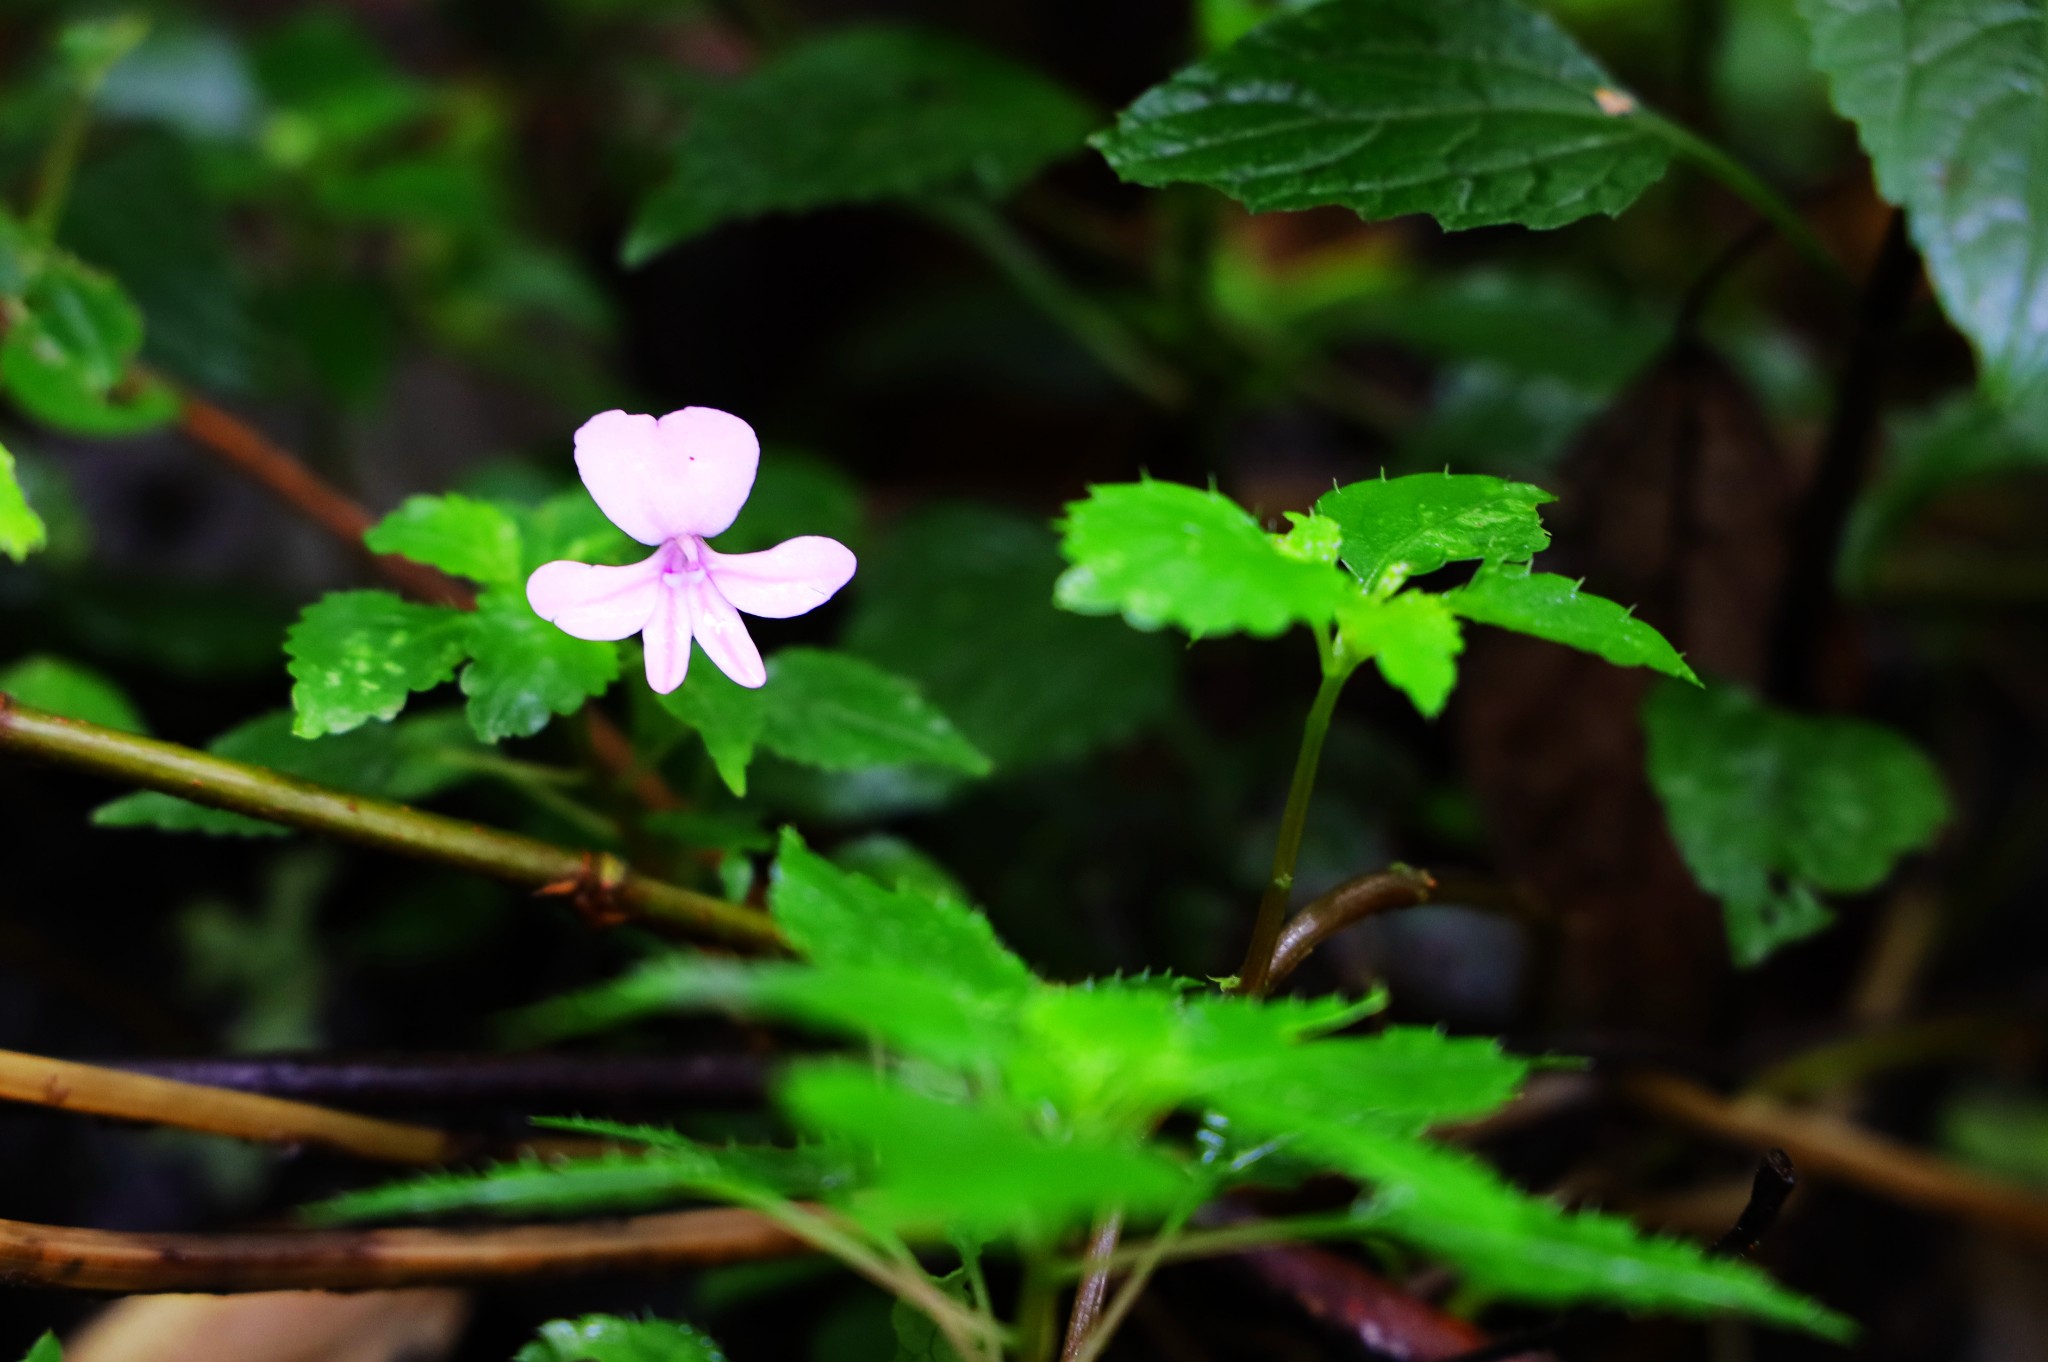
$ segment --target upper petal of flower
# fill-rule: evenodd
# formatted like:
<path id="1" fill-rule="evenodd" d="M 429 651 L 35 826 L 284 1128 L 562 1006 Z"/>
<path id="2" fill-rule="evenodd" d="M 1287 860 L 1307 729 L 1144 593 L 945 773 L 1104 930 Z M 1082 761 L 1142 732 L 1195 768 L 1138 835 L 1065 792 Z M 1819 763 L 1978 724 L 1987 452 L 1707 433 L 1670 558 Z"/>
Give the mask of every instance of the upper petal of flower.
<path id="1" fill-rule="evenodd" d="M 706 548 L 702 556 L 710 578 L 723 598 L 739 610 L 760 617 L 781 618 L 802 614 L 824 603 L 851 578 L 857 566 L 854 554 L 840 542 L 824 536 L 800 536 L 763 551 L 741 554 L 722 554 Z"/>
<path id="2" fill-rule="evenodd" d="M 751 490 L 759 458 L 759 444 L 751 427 L 737 417 L 708 407 L 689 407 L 656 419 L 614 410 L 591 418 L 575 434 L 576 462 L 587 489 L 610 520 L 633 538 L 650 545 L 689 535 L 712 536 L 729 527 Z"/>
<path id="3" fill-rule="evenodd" d="M 643 630 L 655 610 L 665 549 L 631 566 L 601 566 L 566 560 L 547 563 L 532 573 L 527 584 L 528 601 L 537 614 L 576 638 L 603 641 L 621 640 Z"/>

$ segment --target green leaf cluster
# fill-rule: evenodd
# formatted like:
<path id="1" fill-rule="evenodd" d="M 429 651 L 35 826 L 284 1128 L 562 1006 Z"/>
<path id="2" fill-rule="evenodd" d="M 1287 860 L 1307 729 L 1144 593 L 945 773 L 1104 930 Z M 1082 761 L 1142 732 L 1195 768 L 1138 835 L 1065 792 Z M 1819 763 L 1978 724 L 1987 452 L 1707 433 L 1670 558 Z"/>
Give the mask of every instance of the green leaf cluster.
<path id="1" fill-rule="evenodd" d="M 1722 902 L 1731 952 L 1739 965 L 1754 966 L 1782 946 L 1812 935 L 1832 920 L 1819 895 L 1863 893 L 1883 881 L 1901 855 L 1928 845 L 1949 814 L 1940 774 L 1920 750 L 1890 728 L 1858 720 L 1801 715 L 1769 707 L 1735 686 L 1697 688 L 1665 685 L 1652 694 L 1642 714 L 1649 745 L 1649 773 L 1681 852 L 1699 885 Z"/>

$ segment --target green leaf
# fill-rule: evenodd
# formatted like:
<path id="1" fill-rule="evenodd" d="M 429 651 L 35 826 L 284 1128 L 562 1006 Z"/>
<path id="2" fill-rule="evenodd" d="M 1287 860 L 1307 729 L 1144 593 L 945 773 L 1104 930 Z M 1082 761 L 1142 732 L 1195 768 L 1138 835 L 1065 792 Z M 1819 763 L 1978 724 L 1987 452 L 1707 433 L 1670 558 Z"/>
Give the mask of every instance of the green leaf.
<path id="1" fill-rule="evenodd" d="M 1282 551 L 1279 537 L 1268 534 L 1248 512 L 1217 492 L 1151 480 L 1093 487 L 1087 499 L 1070 504 L 1061 525 L 1063 553 L 1071 565 L 1058 581 L 1055 596 L 1060 607 L 1083 614 L 1121 613 L 1133 627 L 1151 631 L 1171 624 L 1197 638 L 1240 631 L 1270 637 L 1296 623 L 1325 624 L 1353 594 L 1338 572 Z"/>
<path id="2" fill-rule="evenodd" d="M 788 759 L 828 770 L 850 771 L 868 767 L 923 764 L 985 776 L 991 763 L 908 681 L 850 655 L 798 647 L 780 652 L 768 661 L 759 740 L 762 746 Z"/>
<path id="3" fill-rule="evenodd" d="M 1703 690 L 1666 683 L 1653 694 L 1644 709 L 1649 772 L 1681 852 L 1699 885 L 1722 901 L 1732 955 L 1743 967 L 1757 964 L 1780 946 L 1819 931 L 1831 919 L 1816 893 L 1864 893 L 1886 878 L 1898 858 L 1929 843 L 1948 815 L 1947 802 L 1937 770 L 1911 743 L 1887 728 L 1851 719 L 1810 717 L 1770 708 L 1736 688 L 1717 686 Z"/>
<path id="4" fill-rule="evenodd" d="M 0 551 L 17 563 L 24 561 L 28 555 L 44 547 L 48 537 L 45 524 L 29 504 L 20 484 L 13 457 L 4 447 L 0 447 Z"/>
<path id="5" fill-rule="evenodd" d="M 538 1337 L 519 1351 L 513 1362 L 726 1362 L 723 1354 L 709 1337 L 682 1323 L 657 1319 L 632 1319 L 603 1315 L 589 1315 L 574 1319 L 555 1320 L 541 1326 Z"/>
<path id="6" fill-rule="evenodd" d="M 328 786 L 402 802 L 426 799 L 480 774 L 476 767 L 460 759 L 477 746 L 460 714 L 444 711 L 361 728 L 311 741 L 294 735 L 292 712 L 279 710 L 235 727 L 208 744 L 208 752 Z M 283 836 L 286 828 L 232 812 L 210 808 L 156 791 L 129 794 L 100 807 L 92 816 L 97 826 L 140 827 L 218 835 Z"/>
<path id="7" fill-rule="evenodd" d="M 698 733 L 719 775 L 734 795 L 744 797 L 747 792 L 747 770 L 760 742 L 765 723 L 767 700 L 763 688 L 740 687 L 698 652 L 682 686 L 667 694 L 655 696 L 660 707 Z"/>
<path id="8" fill-rule="evenodd" d="M 1051 160 L 1078 147 L 1094 120 L 1086 106 L 1031 70 L 954 39 L 905 28 L 851 27 L 802 43 L 727 88 L 708 90 L 696 107 L 667 181 L 641 206 L 624 249 L 627 263 L 637 263 L 724 222 L 776 212 L 800 212 L 835 204 L 914 196 L 958 186 L 1002 196 Z"/>
<path id="9" fill-rule="evenodd" d="M 1050 1137 L 1024 1112 L 991 1099 L 971 1104 L 949 1102 L 900 1086 L 863 1065 L 818 1061 L 794 1067 L 781 1086 L 780 1102 L 798 1125 L 824 1139 L 871 1151 L 877 1174 L 850 1199 L 854 1213 L 889 1224 L 939 1227 L 985 1239 L 1005 1233 L 1040 1242 L 1113 1203 L 1138 1216 L 1163 1210 L 1195 1193 L 1196 1183 L 1165 1155 L 1139 1144 L 1074 1134 Z"/>
<path id="10" fill-rule="evenodd" d="M 1463 647 L 1461 628 L 1453 610 L 1444 597 L 1412 590 L 1384 599 L 1365 598 L 1349 604 L 1338 620 L 1344 644 L 1354 655 L 1371 657 L 1388 683 L 1407 694 L 1422 714 L 1431 719 L 1440 714 L 1457 679 L 1457 658 Z"/>
<path id="11" fill-rule="evenodd" d="M 131 701 L 119 687 L 96 672 L 52 655 L 29 656 L 0 671 L 0 690 L 21 702 L 56 714 L 131 733 L 148 734 L 148 727 Z"/>
<path id="12" fill-rule="evenodd" d="M 410 692 L 429 689 L 450 680 L 469 647 L 474 618 L 450 608 L 407 602 L 386 591 L 333 592 L 306 608 L 288 632 L 285 647 L 294 684 L 292 694 L 296 733 L 305 739 L 346 732 L 370 720 L 390 720 L 403 708 Z"/>
<path id="13" fill-rule="evenodd" d="M 1373 220 L 1426 212 L 1450 230 L 1507 223 L 1544 228 L 1626 208 L 1668 166 L 1669 150 L 1653 123 L 1554 21 L 1510 0 L 1328 0 L 1269 21 L 1234 44 L 1149 91 L 1092 140 L 1122 178 L 1149 186 L 1190 181 L 1217 188 L 1257 212 L 1341 205 Z"/>
<path id="14" fill-rule="evenodd" d="M 1799 0 L 1813 37 L 1813 60 L 1829 78 L 1835 107 L 1855 122 L 1884 197 L 1903 207 L 1941 303 L 1980 354 L 1984 384 L 2001 399 L 2022 400 L 2048 387 L 2048 128 L 2040 113 L 2048 97 L 2048 9 L 2038 0 Z"/>
<path id="15" fill-rule="evenodd" d="M 1128 736 L 1162 716 L 1172 702 L 1177 649 L 1169 639 L 1134 632 L 1108 620 L 1080 618 L 1053 605 L 1053 590 L 1061 565 L 1056 538 L 1041 522 L 991 507 L 960 505 L 937 508 L 902 520 L 880 550 L 864 554 L 857 602 L 843 642 L 848 650 L 911 678 L 1001 770 L 1058 762 Z"/>
<path id="16" fill-rule="evenodd" d="M 1328 492 L 1316 502 L 1316 513 L 1333 519 L 1343 528 L 1343 560 L 1373 594 L 1390 594 L 1411 577 L 1422 576 L 1458 561 L 1525 562 L 1550 544 L 1536 508 L 1556 498 L 1536 486 L 1484 475 L 1423 473 L 1394 478 L 1369 479 Z"/>
<path id="17" fill-rule="evenodd" d="M 1466 619 L 1530 635 L 1589 652 L 1619 666 L 1642 666 L 1698 685 L 1697 677 L 1660 633 L 1614 601 L 1580 591 L 1578 582 L 1555 574 L 1533 573 L 1519 565 L 1482 569 L 1470 583 L 1441 597 L 1452 611 Z"/>
<path id="18" fill-rule="evenodd" d="M 784 829 L 770 899 L 772 913 L 795 952 L 820 962 L 853 965 L 876 963 L 902 965 L 979 992 L 1002 994 L 1030 988 L 1037 982 L 1028 967 L 1000 942 L 984 914 L 949 898 L 933 898 L 907 888 L 886 888 L 863 876 L 847 873 L 809 850 L 794 830 Z"/>
<path id="19" fill-rule="evenodd" d="M 467 711 L 472 728 L 486 742 L 529 736 L 543 729 L 554 715 L 575 713 L 619 678 L 621 666 L 618 644 L 576 639 L 534 614 L 520 590 L 515 586 L 486 591 L 480 600 L 466 643 L 472 661 L 462 670 L 461 689 L 468 698 Z"/>
<path id="20" fill-rule="evenodd" d="M 521 577 L 522 547 L 518 523 L 498 506 L 454 494 L 412 497 L 385 517 L 365 535 L 365 544 L 376 553 L 396 554 L 487 586 L 517 586 Z"/>
<path id="21" fill-rule="evenodd" d="M 63 1349 L 54 1332 L 45 1331 L 30 1348 L 21 1362 L 63 1362 Z"/>

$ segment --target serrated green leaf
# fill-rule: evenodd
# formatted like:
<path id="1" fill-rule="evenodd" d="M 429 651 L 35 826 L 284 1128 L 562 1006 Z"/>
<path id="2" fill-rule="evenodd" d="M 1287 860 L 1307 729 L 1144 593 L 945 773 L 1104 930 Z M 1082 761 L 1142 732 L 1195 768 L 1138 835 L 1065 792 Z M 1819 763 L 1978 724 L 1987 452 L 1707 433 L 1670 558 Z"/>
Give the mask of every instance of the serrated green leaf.
<path id="1" fill-rule="evenodd" d="M 1316 511 L 1342 526 L 1344 561 L 1373 594 L 1390 594 L 1411 577 L 1426 575 L 1456 561 L 1525 562 L 1550 544 L 1536 508 L 1556 498 L 1536 486 L 1484 475 L 1423 473 L 1394 478 L 1369 479 L 1334 490 L 1318 499 Z"/>
<path id="2" fill-rule="evenodd" d="M 279 710 L 235 727 L 208 744 L 208 752 L 328 786 L 402 802 L 426 799 L 480 774 L 475 766 L 460 759 L 477 745 L 460 713 L 440 712 L 357 728 L 344 734 L 310 740 L 294 736 L 292 712 Z M 98 826 L 140 827 L 218 835 L 283 836 L 288 829 L 258 819 L 189 802 L 161 792 L 145 791 L 124 796 L 96 809 L 91 820 Z"/>
<path id="3" fill-rule="evenodd" d="M 808 849 L 794 830 L 784 829 L 770 899 L 772 913 L 794 951 L 820 962 L 853 965 L 884 963 L 913 968 L 977 991 L 1000 994 L 1029 988 L 1037 982 L 1028 967 L 1000 942 L 984 914 L 954 900 L 927 897 L 910 889 L 887 889 L 864 877 L 843 871 Z"/>
<path id="4" fill-rule="evenodd" d="M 762 737 L 768 701 L 764 688 L 741 687 L 699 653 L 694 659 L 683 685 L 668 694 L 655 697 L 661 708 L 697 732 L 721 779 L 735 796 L 744 797 L 748 789 L 747 772 Z"/>
<path id="5" fill-rule="evenodd" d="M 1188 1173 L 1162 1154 L 1141 1144 L 1070 1133 L 1050 1137 L 1026 1113 L 995 1100 L 958 1104 L 910 1090 L 862 1065 L 823 1061 L 795 1066 L 781 1086 L 780 1102 L 798 1125 L 821 1138 L 872 1151 L 876 1176 L 848 1202 L 856 1214 L 894 1225 L 945 1227 L 983 1239 L 1009 1233 L 1038 1243 L 1113 1203 L 1136 1217 L 1163 1210 L 1195 1194 L 1198 1186 Z"/>
<path id="6" fill-rule="evenodd" d="M 538 1337 L 519 1351 L 513 1362 L 725 1362 L 724 1355 L 709 1337 L 685 1324 L 659 1319 L 631 1319 L 605 1315 L 589 1315 L 574 1319 L 555 1320 L 541 1326 Z"/>
<path id="7" fill-rule="evenodd" d="M 460 686 L 468 700 L 467 711 L 473 731 L 486 742 L 536 734 L 555 716 L 577 713 L 589 700 L 604 693 L 620 674 L 619 644 L 576 639 L 535 615 L 517 586 L 484 592 L 465 643 L 471 660 L 462 672 Z"/>
<path id="8" fill-rule="evenodd" d="M 1386 681 L 1407 695 L 1424 716 L 1433 718 L 1440 714 L 1457 679 L 1457 658 L 1463 647 L 1461 628 L 1455 614 L 1442 596 L 1413 591 L 1383 599 L 1363 598 L 1347 605 L 1338 622 L 1345 648 L 1355 656 L 1371 656 Z"/>
<path id="9" fill-rule="evenodd" d="M 370 720 L 390 720 L 398 714 L 412 691 L 426 690 L 450 680 L 469 647 L 474 617 L 449 608 L 408 602 L 386 591 L 333 592 L 306 608 L 288 632 L 285 645 L 293 687 L 294 731 L 305 739 L 346 732 Z"/>
<path id="10" fill-rule="evenodd" d="M 54 656 L 36 655 L 21 659 L 0 672 L 0 691 L 30 706 L 126 732 L 147 735 L 148 727 L 128 696 L 115 684 L 93 670 Z"/>
<path id="11" fill-rule="evenodd" d="M 1813 37 L 1813 61 L 1829 77 L 1834 105 L 1856 124 L 1884 197 L 1902 206 L 1943 306 L 1981 356 L 1983 382 L 1999 397 L 2017 402 L 2048 391 L 2048 128 L 2040 114 L 2048 95 L 2048 8 L 2039 0 L 1799 0 Z"/>
<path id="12" fill-rule="evenodd" d="M 1187 181 L 1211 185 L 1259 212 L 1341 205 L 1373 220 L 1426 212 L 1451 229 L 1510 223 L 1551 228 L 1594 213 L 1617 214 L 1663 174 L 1669 147 L 1610 76 L 1549 18 L 1510 0 L 1328 0 L 1272 20 L 1143 96 L 1092 141 L 1122 178 L 1151 186 Z"/>
<path id="13" fill-rule="evenodd" d="M 1062 524 L 1062 551 L 1071 565 L 1058 581 L 1055 596 L 1060 607 L 1083 614 L 1121 613 L 1133 627 L 1150 630 L 1172 625 L 1196 637 L 1241 632 L 1271 637 L 1296 623 L 1327 623 L 1353 594 L 1338 571 L 1282 552 L 1279 537 L 1265 532 L 1248 512 L 1217 492 L 1151 480 L 1093 487 L 1087 499 L 1070 504 Z"/>
<path id="14" fill-rule="evenodd" d="M 1061 568 L 1057 539 L 1042 522 L 991 507 L 961 505 L 936 508 L 900 521 L 886 544 L 863 557 L 861 589 L 844 639 L 846 649 L 912 678 L 1001 770 L 1067 760 L 1101 744 L 1122 739 L 1162 715 L 1172 701 L 1177 648 L 1169 639 L 1136 633 L 1111 621 L 1080 618 L 1053 605 L 1053 589 Z"/>
<path id="15" fill-rule="evenodd" d="M 959 40 L 910 29 L 856 26 L 803 42 L 731 86 L 704 94 L 680 143 L 669 179 L 640 207 L 623 253 L 634 264 L 721 223 L 776 212 L 799 212 L 835 204 L 913 196 L 957 186 L 1003 195 L 1052 159 L 1079 147 L 1094 119 L 1084 105 L 1040 75 Z"/>
<path id="16" fill-rule="evenodd" d="M 1699 885 L 1722 901 L 1732 955 L 1743 967 L 1757 964 L 1780 946 L 1819 931 L 1831 918 L 1816 893 L 1859 893 L 1875 887 L 1905 853 L 1926 846 L 1948 816 L 1947 802 L 1937 770 L 1910 742 L 1888 728 L 1850 719 L 1809 717 L 1769 708 L 1735 687 L 1696 688 L 1666 684 L 1653 693 L 1642 714 L 1649 742 L 1649 772 L 1681 852 Z"/>
<path id="17" fill-rule="evenodd" d="M 787 759 L 828 770 L 850 771 L 870 767 L 923 764 L 984 776 L 991 769 L 989 761 L 908 681 L 850 655 L 813 649 L 786 649 L 769 660 L 763 695 L 759 745 Z"/>
<path id="18" fill-rule="evenodd" d="M 508 513 L 495 505 L 455 494 L 414 496 L 386 516 L 365 535 L 365 543 L 373 552 L 396 554 L 486 586 L 516 586 L 521 578 L 522 547 L 518 524 Z"/>
<path id="19" fill-rule="evenodd" d="M 47 527 L 28 502 L 20 483 L 12 454 L 0 446 L 0 552 L 18 563 L 24 561 L 28 555 L 44 547 L 48 538 Z"/>
<path id="20" fill-rule="evenodd" d="M 1589 652 L 1619 666 L 1642 666 L 1697 685 L 1697 678 L 1683 659 L 1658 631 L 1612 600 L 1581 591 L 1575 581 L 1555 574 L 1534 573 L 1512 565 L 1481 570 L 1466 586 L 1445 594 L 1442 598 L 1453 612 L 1470 620 L 1538 637 Z"/>

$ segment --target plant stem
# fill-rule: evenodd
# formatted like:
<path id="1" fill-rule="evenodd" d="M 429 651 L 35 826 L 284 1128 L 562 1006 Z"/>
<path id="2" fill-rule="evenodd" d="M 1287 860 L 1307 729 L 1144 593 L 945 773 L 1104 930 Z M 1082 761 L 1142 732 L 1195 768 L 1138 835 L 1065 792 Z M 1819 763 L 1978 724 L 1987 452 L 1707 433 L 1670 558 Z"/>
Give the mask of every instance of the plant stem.
<path id="1" fill-rule="evenodd" d="M 1337 700 L 1358 660 L 1341 656 L 1341 645 L 1318 640 L 1324 663 L 1324 676 L 1308 714 L 1281 823 L 1269 879 L 1259 905 L 1248 950 L 1239 971 L 1238 991 L 1252 998 L 1262 997 L 1271 983 L 1274 954 L 1293 886 L 1294 873 L 1320 758 Z"/>
<path id="2" fill-rule="evenodd" d="M 33 709 L 0 692 L 0 749 L 37 757 L 215 807 L 447 865 L 573 899 L 578 908 L 597 920 L 621 914 L 754 949 L 776 949 L 782 940 L 772 921 L 760 912 L 638 874 L 616 856 L 574 850 L 288 777 L 267 769 Z"/>
<path id="3" fill-rule="evenodd" d="M 1821 272 L 1830 284 L 1845 289 L 1848 280 L 1841 263 L 1791 204 L 1757 175 L 1726 152 L 1681 125 L 1652 112 L 1641 109 L 1631 116 L 1667 143 L 1674 153 L 1718 180 L 1780 230 L 1794 248 Z"/>
<path id="4" fill-rule="evenodd" d="M 1189 398 L 1188 385 L 1179 373 L 1159 357 L 1112 312 L 1062 277 L 1034 246 L 992 206 L 978 200 L 950 197 L 930 199 L 923 207 L 927 216 L 974 246 L 1033 304 L 1058 324 L 1115 376 L 1156 404 L 1167 409 L 1180 408 Z"/>

